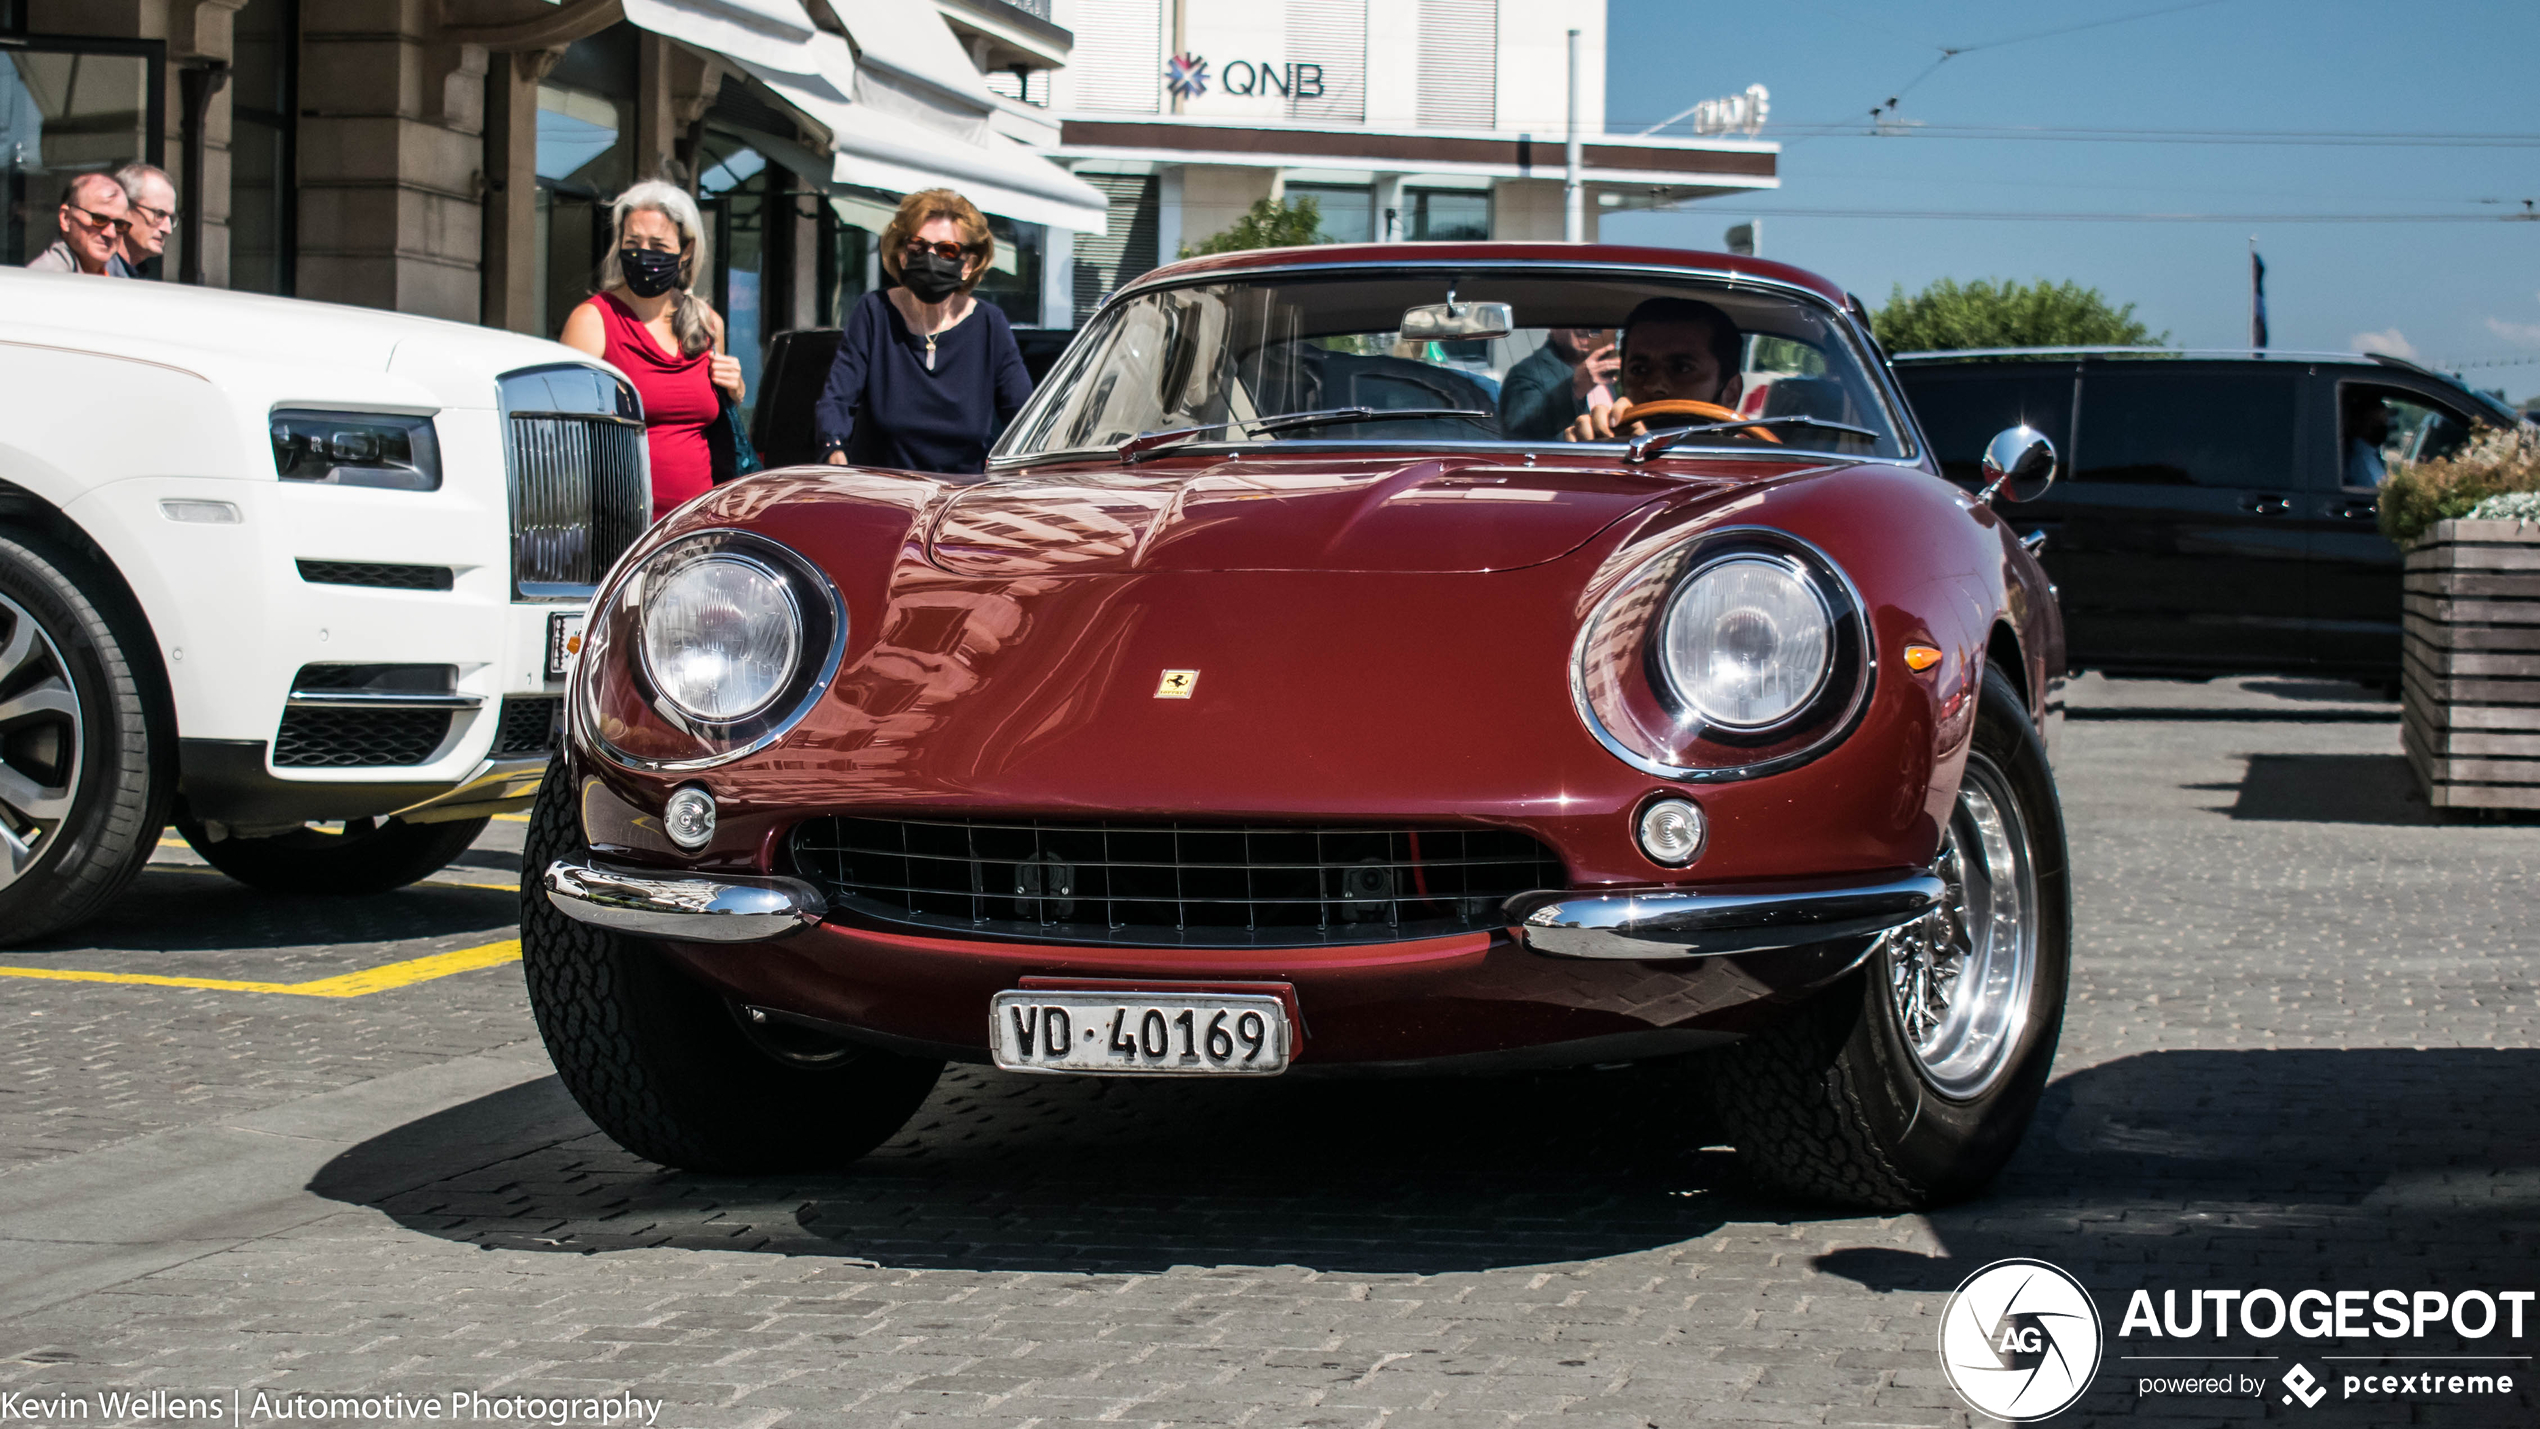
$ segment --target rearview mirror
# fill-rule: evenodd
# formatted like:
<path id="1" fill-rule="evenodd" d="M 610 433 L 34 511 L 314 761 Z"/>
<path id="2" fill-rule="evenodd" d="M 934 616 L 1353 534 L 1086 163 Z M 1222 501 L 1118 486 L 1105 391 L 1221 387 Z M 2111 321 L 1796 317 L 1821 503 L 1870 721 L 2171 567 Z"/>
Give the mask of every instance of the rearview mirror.
<path id="1" fill-rule="evenodd" d="M 1513 311 L 1509 304 L 1496 302 L 1450 303 L 1411 307 L 1403 313 L 1399 329 L 1400 339 L 1408 341 L 1451 340 L 1480 340 L 1507 336 L 1513 329 Z"/>
<path id="2" fill-rule="evenodd" d="M 2050 487 L 2057 473 L 2057 456 L 2049 438 L 2025 424 L 2001 431 L 1988 445 L 1979 465 L 1986 484 L 1977 499 L 1990 502 L 1998 493 L 2009 502 L 2020 503 L 2036 499 Z"/>

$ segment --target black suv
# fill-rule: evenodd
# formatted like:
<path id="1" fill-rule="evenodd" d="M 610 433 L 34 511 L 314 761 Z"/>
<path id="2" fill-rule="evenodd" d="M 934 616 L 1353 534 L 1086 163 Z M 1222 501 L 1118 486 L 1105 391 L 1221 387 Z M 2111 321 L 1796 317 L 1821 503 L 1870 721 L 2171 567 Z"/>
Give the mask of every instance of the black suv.
<path id="1" fill-rule="evenodd" d="M 2511 426 L 2520 414 L 2442 375 L 2394 358 L 2350 354 L 2189 352 L 2128 348 L 2000 350 L 1900 355 L 1894 366 L 1944 472 L 1966 486 L 1979 486 L 1978 459 L 1997 432 L 2024 422 L 2051 439 L 2063 474 L 2040 499 L 2005 510 L 2022 533 L 2044 533 L 2043 563 L 2060 590 L 2072 667 L 2151 674 L 2322 673 L 2395 684 L 2400 664 L 2401 555 L 2378 531 L 2375 487 L 2387 462 L 2441 457 L 2477 426 Z"/>

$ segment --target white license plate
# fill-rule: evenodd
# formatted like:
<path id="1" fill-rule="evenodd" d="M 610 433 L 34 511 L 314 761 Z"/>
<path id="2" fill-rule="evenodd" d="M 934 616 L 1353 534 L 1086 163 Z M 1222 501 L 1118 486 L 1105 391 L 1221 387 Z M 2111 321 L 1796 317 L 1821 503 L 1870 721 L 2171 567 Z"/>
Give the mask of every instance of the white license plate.
<path id="1" fill-rule="evenodd" d="M 1132 991 L 1079 992 L 1026 990 L 996 993 L 991 1005 L 993 1055 L 997 1066 L 1006 1070 L 1052 1073 L 1177 1075 L 1273 1075 L 1286 1070 L 1293 1041 L 1286 1007 L 1277 995 Z"/>
<path id="2" fill-rule="evenodd" d="M 549 615 L 547 625 L 547 648 L 545 674 L 551 679 L 564 677 L 570 672 L 580 651 L 587 617 L 585 612 L 556 612 Z"/>

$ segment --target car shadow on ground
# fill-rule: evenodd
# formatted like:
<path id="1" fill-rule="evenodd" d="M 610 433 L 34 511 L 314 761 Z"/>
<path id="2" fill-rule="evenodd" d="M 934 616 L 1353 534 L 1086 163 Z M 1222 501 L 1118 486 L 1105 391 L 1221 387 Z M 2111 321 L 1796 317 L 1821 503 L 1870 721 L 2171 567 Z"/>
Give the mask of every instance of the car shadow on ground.
<path id="1" fill-rule="evenodd" d="M 71 952 L 197 952 L 397 942 L 480 932 L 496 937 L 510 936 L 520 915 L 516 890 L 423 884 L 370 896 L 281 895 L 256 890 L 199 865 L 153 864 L 96 917 L 60 935 L 11 945 L 8 957 Z"/>
<path id="2" fill-rule="evenodd" d="M 2224 810 L 2235 820 L 2310 822 L 2386 825 L 2431 825 L 2437 822 L 2404 755 L 2292 754 L 2249 755 L 2246 771 L 2239 785 L 2201 786 L 2236 790 L 2236 800 Z"/>
<path id="3" fill-rule="evenodd" d="M 841 1258 L 885 1267 L 1149 1274 L 1174 1267 L 1300 1266 L 1332 1272 L 1432 1274 L 1571 1262 L 1675 1247 L 1731 1222 L 1847 1222 L 1888 1241 L 1878 1222 L 1752 1194 L 1706 1127 L 1698 1063 L 1533 1078 L 1202 1084 L 1017 1078 L 957 1067 L 904 1134 L 849 1170 L 825 1175 L 737 1178 L 670 1174 L 609 1144 L 548 1078 L 384 1133 L 325 1168 L 312 1190 L 382 1210 L 410 1229 L 483 1247 L 589 1253 L 657 1246 Z M 1987 1196 L 1931 1217 L 1947 1255 L 1930 1257 L 1883 1246 L 1833 1250 L 1818 1267 L 1877 1289 L 1947 1290 L 1988 1260 L 2019 1253 L 2128 1278 L 2247 1276 L 2253 1258 L 2292 1279 L 2403 1284 L 2536 1259 L 2540 1229 L 2540 1051 L 2151 1051 L 2057 1080 L 2015 1164 Z"/>

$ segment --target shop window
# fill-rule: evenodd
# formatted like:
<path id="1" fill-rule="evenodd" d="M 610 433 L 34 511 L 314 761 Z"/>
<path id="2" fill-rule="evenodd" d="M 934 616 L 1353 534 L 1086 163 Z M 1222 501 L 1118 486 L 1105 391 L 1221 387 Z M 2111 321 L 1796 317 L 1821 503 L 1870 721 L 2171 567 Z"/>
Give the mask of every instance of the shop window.
<path id="1" fill-rule="evenodd" d="M 609 242 L 608 207 L 632 181 L 632 128 L 637 36 L 631 26 L 620 24 L 572 44 L 539 88 L 535 169 L 538 181 L 536 307 L 544 316 L 546 336 L 558 334 L 572 310 L 591 295 L 597 268 Z"/>
<path id="2" fill-rule="evenodd" d="M 1487 191 L 1465 190 L 1413 190 L 1404 195 L 1410 211 L 1405 236 L 1414 241 L 1487 241 L 1491 236 L 1491 196 Z"/>
<path id="3" fill-rule="evenodd" d="M 988 215 L 988 222 L 998 247 L 993 266 L 974 290 L 975 296 L 1000 308 L 1014 327 L 1036 327 L 1042 324 L 1043 248 L 1046 230 L 1041 224 L 1018 224 L 1001 216 Z"/>
<path id="4" fill-rule="evenodd" d="M 233 19 L 234 61 L 230 84 L 232 127 L 229 285 L 234 289 L 287 296 L 295 290 L 296 222 L 294 90 L 298 48 L 297 0 L 248 0 Z"/>
<path id="5" fill-rule="evenodd" d="M 1374 236 L 1371 208 L 1373 191 L 1366 186 L 1289 183 L 1285 188 L 1285 197 L 1290 204 L 1300 197 L 1313 197 L 1317 202 L 1320 218 L 1316 241 L 1328 243 L 1361 243 L 1371 241 Z"/>
<path id="6" fill-rule="evenodd" d="M 709 133 L 699 149 L 699 199 L 713 242 L 714 279 L 711 298 L 724 321 L 726 351 L 740 361 L 748 400 L 744 410 L 755 405 L 771 315 L 777 327 L 785 326 L 778 296 L 770 292 L 769 214 L 774 180 L 781 175 L 756 150 L 720 134 Z"/>
<path id="7" fill-rule="evenodd" d="M 0 237 L 0 262 L 20 266 L 60 239 L 57 211 L 67 186 L 83 173 L 108 172 L 137 159 L 164 167 L 165 48 L 157 42 L 36 37 L 11 45 L 0 69 L 0 184 L 6 185 L 7 211 Z"/>

